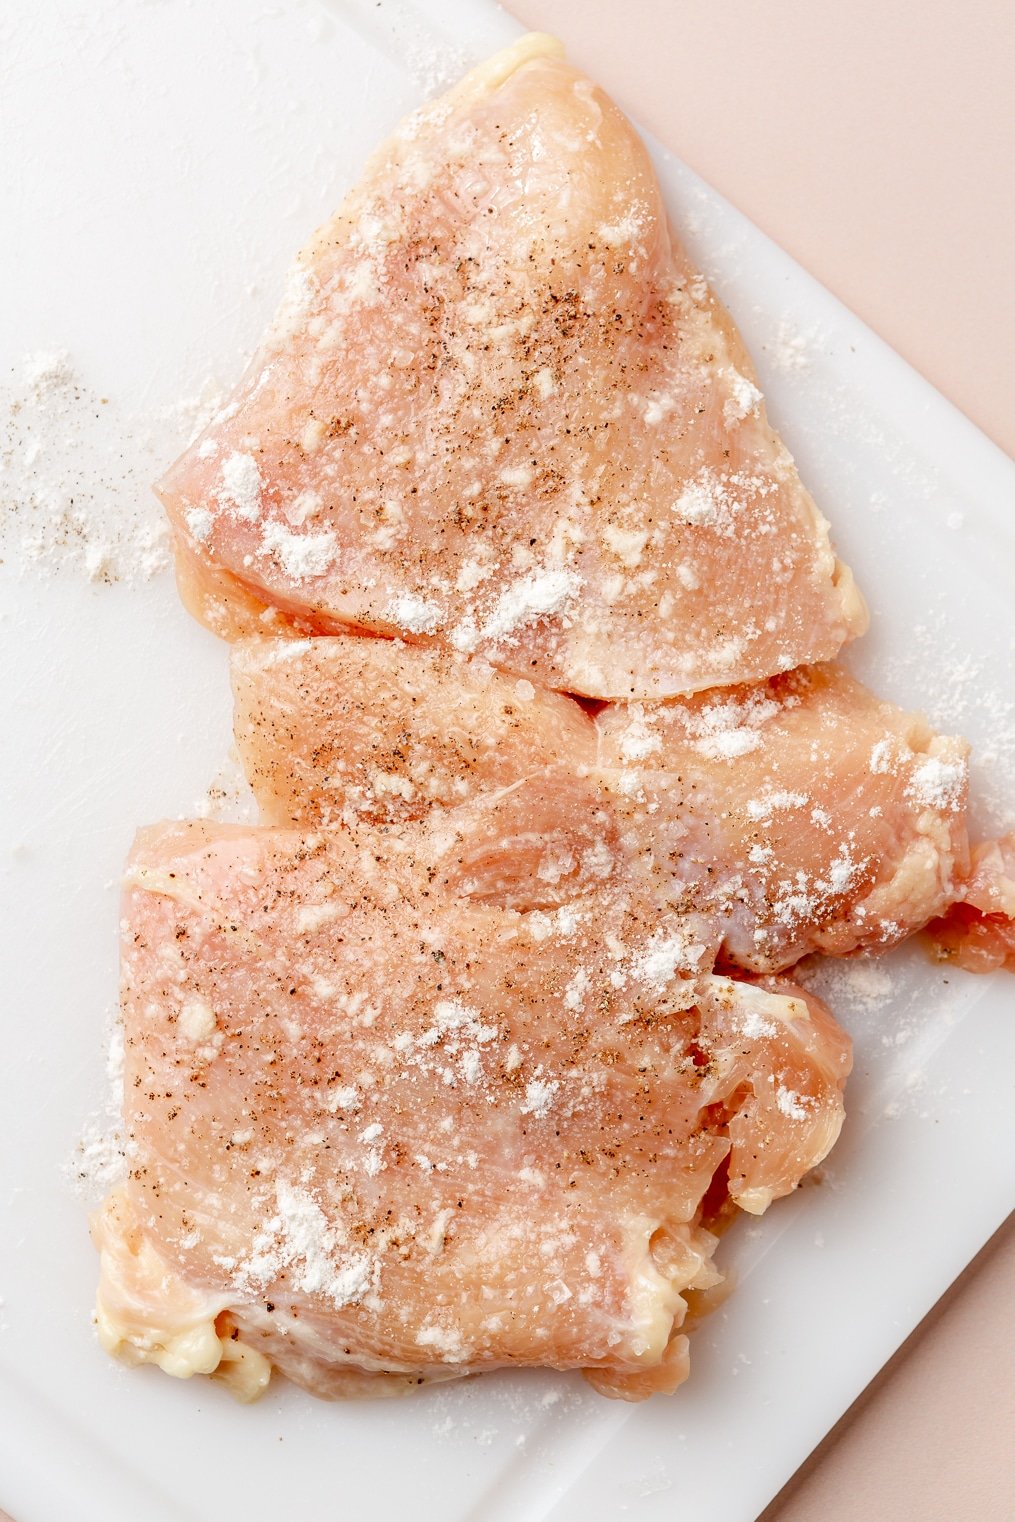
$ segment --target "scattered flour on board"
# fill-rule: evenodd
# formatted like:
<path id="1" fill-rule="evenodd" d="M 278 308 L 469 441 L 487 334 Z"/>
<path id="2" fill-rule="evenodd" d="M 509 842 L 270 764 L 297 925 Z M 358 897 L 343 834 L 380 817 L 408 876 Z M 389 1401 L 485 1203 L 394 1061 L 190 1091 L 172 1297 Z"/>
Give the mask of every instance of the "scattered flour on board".
<path id="1" fill-rule="evenodd" d="M 75 1149 L 64 1165 L 63 1172 L 77 1196 L 91 1203 L 96 1203 L 126 1175 L 126 1151 L 121 1119 L 124 1052 L 124 1028 L 117 1009 L 107 1017 L 106 1036 L 105 1090 L 97 1108 L 87 1119 Z"/>
<path id="2" fill-rule="evenodd" d="M 945 639 L 930 625 L 914 625 L 905 649 L 893 651 L 883 664 L 886 677 L 897 687 L 904 685 L 914 692 L 913 707 L 921 707 L 934 727 L 941 732 L 964 735 L 974 740 L 970 766 L 970 808 L 973 839 L 1002 834 L 1015 828 L 1015 692 L 1009 684 L 999 686 L 992 661 L 954 640 Z M 933 682 L 925 683 L 920 677 L 927 668 L 933 671 Z"/>
<path id="3" fill-rule="evenodd" d="M 477 60 L 458 45 L 441 36 L 433 24 L 416 19 L 408 7 L 397 6 L 386 10 L 379 6 L 370 31 L 384 53 L 402 63 L 427 100 L 456 84 Z"/>
<path id="4" fill-rule="evenodd" d="M 431 1435 L 443 1446 L 480 1442 L 489 1433 L 491 1412 L 501 1416 L 504 1441 L 516 1446 L 523 1434 L 532 1454 L 551 1459 L 559 1440 L 560 1422 L 596 1415 L 598 1398 L 591 1388 L 569 1374 L 531 1370 L 525 1380 L 495 1382 L 479 1389 L 474 1381 L 457 1381 L 432 1387 L 426 1404 L 433 1417 Z"/>
<path id="5" fill-rule="evenodd" d="M 886 953 L 834 959 L 813 954 L 794 967 L 794 980 L 826 1003 L 853 1039 L 855 1062 L 849 1085 L 854 1115 L 866 1113 L 892 1120 L 907 1117 L 935 1120 L 957 1096 L 962 1072 L 957 1068 L 954 1080 L 930 1085 L 927 1066 L 943 1040 L 979 996 L 978 978 L 932 963 L 917 939 Z"/>
<path id="6" fill-rule="evenodd" d="M 167 570 L 171 563 L 168 527 L 150 483 L 215 410 L 221 399 L 208 393 L 162 411 L 131 411 L 114 397 L 103 396 L 79 373 L 67 352 L 30 353 L 0 382 L 0 562 L 23 575 L 73 572 L 97 583 L 141 583 Z"/>
<path id="7" fill-rule="evenodd" d="M 780 375 L 790 375 L 808 370 L 814 359 L 829 343 L 828 337 L 815 325 L 801 332 L 790 320 L 784 319 L 779 322 L 774 339 L 761 344 L 760 349 L 772 369 Z"/>

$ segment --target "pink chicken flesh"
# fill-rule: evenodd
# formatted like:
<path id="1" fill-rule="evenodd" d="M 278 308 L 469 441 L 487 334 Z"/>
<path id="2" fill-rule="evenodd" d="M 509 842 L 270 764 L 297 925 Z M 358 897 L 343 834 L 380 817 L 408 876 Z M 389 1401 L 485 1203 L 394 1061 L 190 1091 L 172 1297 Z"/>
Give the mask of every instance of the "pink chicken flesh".
<path id="1" fill-rule="evenodd" d="M 866 625 L 865 608 L 787 451 L 768 423 L 752 367 L 735 327 L 671 233 L 648 153 L 630 124 L 602 92 L 562 60 L 559 44 L 539 36 L 522 39 L 402 125 L 298 261 L 283 308 L 230 403 L 159 485 L 175 532 L 183 597 L 199 616 L 226 635 L 253 626 L 266 607 L 305 632 L 361 631 L 441 644 L 478 654 L 549 687 L 605 698 L 661 697 L 761 677 L 833 655 Z"/>
<path id="2" fill-rule="evenodd" d="M 233 646 L 237 746 L 263 816 L 260 826 L 171 823 L 141 832 L 128 867 L 121 925 L 128 1174 L 97 1215 L 99 1337 L 112 1353 L 180 1376 L 210 1373 L 250 1400 L 277 1370 L 320 1396 L 387 1394 L 504 1365 L 580 1369 L 601 1392 L 633 1400 L 677 1387 L 688 1371 L 687 1326 L 717 1295 L 716 1234 L 739 1209 L 760 1214 L 827 1154 L 840 1129 L 851 1043 L 817 999 L 775 976 L 809 952 L 885 948 L 929 922 L 939 954 L 978 968 L 1015 963 L 1015 859 L 1011 839 L 967 850 L 965 745 L 873 695 L 830 663 L 867 622 L 862 601 L 766 412 L 740 335 L 670 230 L 645 146 L 608 99 L 538 35 L 512 46 L 403 123 L 296 265 L 281 311 L 230 402 L 162 480 L 184 601 Z"/>
<path id="3" fill-rule="evenodd" d="M 969 971 L 986 972 L 1003 969 L 1015 971 L 1015 835 L 1008 835 L 996 841 L 984 842 L 973 849 L 969 874 L 949 911 L 927 927 L 936 953 L 941 960 L 951 961 Z"/>
<path id="4" fill-rule="evenodd" d="M 757 973 L 787 968 L 809 953 L 888 947 L 943 913 L 959 894 L 968 855 L 966 832 L 966 744 L 933 733 L 922 718 L 878 699 L 835 666 L 808 667 L 756 686 L 714 691 L 677 703 L 605 706 L 593 719 L 578 703 L 465 657 L 385 641 L 322 637 L 307 641 L 249 639 L 234 646 L 232 665 L 238 746 L 265 819 L 306 826 L 425 817 L 428 811 L 515 784 L 512 831 L 523 835 L 535 792 L 518 781 L 555 766 L 557 790 L 571 788 L 575 822 L 597 807 L 620 819 L 695 902 L 718 916 L 726 961 Z M 490 803 L 490 817 L 503 819 L 510 805 Z"/>
<path id="5" fill-rule="evenodd" d="M 688 1303 L 719 1280 L 703 1198 L 717 1176 L 723 1197 L 757 1214 L 827 1153 L 839 1130 L 850 1043 L 822 1006 L 791 985 L 751 986 L 707 972 L 712 956 L 697 919 L 647 914 L 636 863 L 553 911 L 499 906 L 437 889 L 419 828 L 318 834 L 186 823 L 142 832 L 129 865 L 124 906 L 123 986 L 130 1177 L 96 1223 L 103 1261 L 98 1318 L 116 1352 L 116 1325 L 134 1325 L 129 1352 L 169 1365 L 204 1335 L 207 1371 L 235 1378 L 238 1360 L 273 1365 L 317 1394 L 382 1393 L 506 1364 L 581 1368 L 600 1391 L 633 1399 L 675 1386 L 686 1375 L 686 1340 L 679 1331 Z"/>

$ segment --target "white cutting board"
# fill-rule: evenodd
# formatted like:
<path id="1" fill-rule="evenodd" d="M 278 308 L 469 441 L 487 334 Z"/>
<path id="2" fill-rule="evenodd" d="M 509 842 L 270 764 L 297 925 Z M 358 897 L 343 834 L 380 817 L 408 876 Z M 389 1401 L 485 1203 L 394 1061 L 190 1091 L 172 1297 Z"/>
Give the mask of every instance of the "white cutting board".
<path id="1" fill-rule="evenodd" d="M 0 785 L 4 1076 L 0 1129 L 0 1503 L 20 1522 L 270 1522 L 282 1517 L 582 1522 L 629 1514 L 640 1522 L 744 1522 L 757 1514 L 999 1224 L 1015 1193 L 1015 983 L 937 971 L 913 951 L 892 958 L 888 971 L 835 972 L 827 996 L 858 1042 L 847 1127 L 824 1180 L 731 1234 L 721 1252 L 740 1277 L 736 1295 L 693 1339 L 692 1380 L 674 1397 L 634 1408 L 595 1397 L 576 1376 L 502 1374 L 391 1403 L 325 1406 L 279 1383 L 256 1408 L 239 1408 L 215 1386 L 118 1368 L 99 1351 L 88 1321 L 96 1269 L 81 1205 L 62 1171 L 103 1089 L 103 1020 L 115 998 L 116 877 L 135 824 L 191 811 L 229 750 L 226 650 L 182 613 L 169 576 L 103 585 L 67 564 L 53 575 L 15 555 L 0 567 L 0 681 L 6 720 Z M 0 363 L 17 368 L 25 351 L 67 348 L 95 409 L 81 453 L 86 493 L 102 498 L 105 466 L 112 510 L 144 515 L 144 481 L 186 441 L 174 401 L 234 377 L 274 306 L 287 260 L 335 204 L 378 139 L 439 75 L 449 50 L 433 45 L 433 19 L 470 59 L 511 38 L 517 28 L 484 0 L 432 0 L 407 24 L 404 6 L 217 0 L 13 0 L 0 19 Z M 989 798 L 984 825 L 1004 824 L 1003 797 L 1015 804 L 1013 638 L 1015 466 L 784 255 L 673 158 L 656 155 L 675 218 L 745 332 L 779 423 L 871 603 L 874 629 L 850 662 L 883 691 L 966 731 L 986 756 L 973 781 Z"/>

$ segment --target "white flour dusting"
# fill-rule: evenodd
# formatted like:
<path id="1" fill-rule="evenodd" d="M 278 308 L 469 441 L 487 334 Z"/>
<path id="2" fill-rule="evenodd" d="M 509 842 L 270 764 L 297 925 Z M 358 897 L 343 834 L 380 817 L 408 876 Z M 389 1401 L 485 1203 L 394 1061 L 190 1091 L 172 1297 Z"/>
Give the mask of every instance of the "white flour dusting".
<path id="1" fill-rule="evenodd" d="M 884 663 L 886 677 L 897 687 L 904 685 L 915 692 L 918 703 L 936 729 L 943 733 L 970 734 L 979 726 L 981 731 L 971 757 L 970 800 L 974 839 L 1015 829 L 1015 694 L 1008 685 L 1002 690 L 992 676 L 990 660 L 953 641 L 943 641 L 931 626 L 919 624 L 912 629 L 905 649 L 894 650 Z M 929 667 L 935 674 L 931 685 L 920 681 L 921 675 Z"/>
<path id="2" fill-rule="evenodd" d="M 142 583 L 167 570 L 171 562 L 167 524 L 150 484 L 178 448 L 201 428 L 220 400 L 207 394 L 160 412 L 132 412 L 114 396 L 105 396 L 80 374 L 69 355 L 63 351 L 29 353 L 0 386 L 0 562 L 22 575 L 77 574 L 99 584 Z"/>
<path id="3" fill-rule="evenodd" d="M 86 1122 L 80 1139 L 63 1170 L 76 1194 L 90 1203 L 96 1203 L 124 1178 L 126 1167 L 125 1139 L 122 1128 L 122 1098 L 124 1051 L 124 1029 L 118 1009 L 107 1017 L 106 1036 L 105 1090 L 99 1105 Z"/>
<path id="4" fill-rule="evenodd" d="M 577 595 L 581 587 L 581 578 L 576 572 L 566 569 L 548 569 L 537 571 L 510 584 L 501 594 L 483 631 L 486 638 L 496 640 L 506 637 L 542 617 L 560 613 Z"/>
<path id="5" fill-rule="evenodd" d="M 400 628 L 408 632 L 417 634 L 432 633 L 439 628 L 444 617 L 440 606 L 415 594 L 406 592 L 392 599 L 385 610 L 385 615 Z"/>
<path id="6" fill-rule="evenodd" d="M 278 522 L 267 525 L 261 539 L 262 553 L 276 557 L 286 575 L 294 581 L 302 582 L 325 574 L 333 565 L 337 547 L 335 535 L 329 531 L 313 534 L 300 534 L 288 530 Z"/>
<path id="7" fill-rule="evenodd" d="M 762 351 L 767 355 L 769 365 L 777 374 L 790 375 L 808 370 L 813 362 L 830 344 L 830 338 L 815 325 L 804 331 L 799 331 L 791 320 L 785 319 L 780 322 L 773 340 L 760 346 Z"/>
<path id="8" fill-rule="evenodd" d="M 279 1179 L 275 1191 L 276 1214 L 268 1218 L 252 1244 L 252 1251 L 237 1273 L 237 1285 L 241 1290 L 250 1285 L 265 1287 L 287 1270 L 297 1288 L 309 1295 L 323 1295 L 337 1308 L 361 1303 L 377 1286 L 380 1274 L 378 1260 L 363 1249 L 342 1251 L 343 1245 L 317 1201 L 305 1191 Z"/>
<path id="9" fill-rule="evenodd" d="M 251 455 L 233 451 L 223 462 L 220 472 L 220 483 L 214 495 L 223 506 L 242 520 L 252 522 L 257 520 L 261 511 L 262 482 L 257 462 Z"/>
<path id="10" fill-rule="evenodd" d="M 906 790 L 906 795 L 931 808 L 953 810 L 958 808 L 962 800 L 967 773 L 966 762 L 962 760 L 948 762 L 934 756 L 929 756 L 914 769 L 912 780 Z"/>
<path id="11" fill-rule="evenodd" d="M 555 1094 L 561 1088 L 558 1080 L 535 1078 L 527 1083 L 525 1093 L 525 1102 L 520 1106 L 521 1114 L 531 1114 L 538 1119 L 546 1118 L 550 1111 Z"/>
<path id="12" fill-rule="evenodd" d="M 387 8 L 381 19 L 387 23 L 387 45 L 384 50 L 399 59 L 407 68 L 412 78 L 426 99 L 442 93 L 456 83 L 477 60 L 459 46 L 439 34 L 434 26 L 417 18 L 410 9 L 396 6 Z"/>

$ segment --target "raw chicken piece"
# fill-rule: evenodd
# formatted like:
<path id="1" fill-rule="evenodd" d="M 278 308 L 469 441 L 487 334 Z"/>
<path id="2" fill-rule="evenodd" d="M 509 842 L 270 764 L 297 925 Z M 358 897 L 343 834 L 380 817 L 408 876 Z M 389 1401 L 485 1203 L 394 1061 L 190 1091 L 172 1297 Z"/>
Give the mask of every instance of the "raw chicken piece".
<path id="1" fill-rule="evenodd" d="M 711 903 L 726 916 L 724 951 L 732 963 L 755 972 L 788 967 L 810 951 L 844 954 L 858 948 L 887 948 L 919 929 L 951 902 L 967 861 L 966 811 L 968 746 L 959 738 L 934 735 L 923 718 L 879 699 L 835 666 L 821 665 L 787 674 L 762 685 L 700 695 L 686 702 L 606 708 L 598 717 L 602 763 L 623 768 L 621 787 L 644 800 L 657 827 L 668 814 L 691 815 L 706 827 L 710 845 L 699 863 L 700 907 Z"/>
<path id="2" fill-rule="evenodd" d="M 229 405 L 167 475 L 159 490 L 175 529 L 182 591 L 193 612 L 224 634 L 259 627 L 265 607 L 305 632 L 357 629 L 454 646 L 553 688 L 609 698 L 663 697 L 758 678 L 832 655 L 867 623 L 861 597 L 829 546 L 827 527 L 767 419 L 750 361 L 731 321 L 669 231 L 654 172 L 641 139 L 604 94 L 565 62 L 554 40 L 530 35 L 473 72 L 454 91 L 411 116 L 371 161 L 360 184 L 302 254 L 279 316 Z"/>
<path id="3" fill-rule="evenodd" d="M 302 641 L 244 639 L 233 650 L 230 672 L 235 698 L 235 735 L 242 762 L 267 823 L 320 825 L 361 820 L 393 821 L 420 817 L 436 803 L 452 805 L 565 759 L 576 766 L 595 762 L 597 739 L 593 722 L 575 701 L 495 671 L 485 662 L 383 640 L 321 637 Z"/>
<path id="4" fill-rule="evenodd" d="M 271 1362 L 248 1345 L 241 1344 L 232 1327 L 216 1324 L 223 1302 L 212 1288 L 188 1281 L 173 1271 L 148 1238 L 132 1206 L 128 1188 L 119 1188 L 109 1195 L 92 1221 L 92 1237 L 101 1254 L 101 1274 L 95 1319 L 101 1343 L 108 1351 L 130 1365 L 151 1362 L 175 1377 L 187 1378 L 196 1373 L 215 1374 L 242 1401 L 254 1400 L 268 1386 Z"/>
<path id="5" fill-rule="evenodd" d="M 520 911 L 449 894 L 416 854 L 427 826 L 317 833 L 193 823 L 160 826 L 140 834 L 126 880 L 123 928 L 123 1007 L 126 1026 L 125 1115 L 131 1147 L 131 1176 L 94 1224 L 103 1262 L 97 1315 L 104 1345 L 130 1361 L 153 1361 L 175 1374 L 224 1370 L 238 1394 L 256 1395 L 271 1364 L 317 1394 L 383 1393 L 504 1364 L 581 1368 L 603 1392 L 635 1399 L 677 1385 L 686 1373 L 685 1296 L 718 1281 L 702 1199 L 718 1169 L 726 1169 L 728 1198 L 758 1213 L 827 1153 L 840 1127 L 850 1043 L 819 1003 L 790 985 L 753 986 L 708 974 L 712 950 L 697 940 L 694 920 L 643 916 L 623 871 L 554 911 Z"/>
<path id="6" fill-rule="evenodd" d="M 233 660 L 237 739 L 259 800 L 269 820 L 313 825 L 337 817 L 394 821 L 465 792 L 474 797 L 550 767 L 559 796 L 570 786 L 573 801 L 553 804 L 575 841 L 597 807 L 664 870 L 672 873 L 674 894 L 722 916 L 726 958 L 755 972 L 785 968 L 816 949 L 835 953 L 894 944 L 943 912 L 958 894 L 966 865 L 966 746 L 961 740 L 933 735 L 923 719 L 880 700 L 832 665 L 803 669 L 758 686 L 734 688 L 662 705 L 608 705 L 593 720 L 574 702 L 525 683 L 521 701 L 517 682 L 472 660 L 386 642 L 337 637 L 302 642 L 259 640 L 237 645 Z M 524 832 L 539 812 L 532 787 L 514 793 L 510 832 L 519 852 L 516 876 L 525 875 Z M 459 826 L 478 829 L 475 812 Z"/>
<path id="7" fill-rule="evenodd" d="M 685 925 L 695 924 L 694 937 L 708 949 L 707 969 L 713 965 L 722 935 L 719 916 L 713 911 L 700 912 L 684 879 L 647 842 L 639 819 L 601 787 L 597 776 L 580 776 L 567 766 L 535 772 L 506 787 L 487 792 L 448 812 L 435 812 L 413 840 L 414 849 L 430 880 L 444 892 L 479 902 L 520 910 L 556 908 L 587 896 L 595 903 L 599 890 L 607 886 L 621 893 L 647 926 L 655 924 L 660 915 L 677 914 Z M 678 825 L 681 841 L 686 844 L 686 832 Z"/>
<path id="8" fill-rule="evenodd" d="M 969 876 L 961 885 L 956 901 L 942 918 L 933 921 L 927 928 L 938 956 L 973 972 L 986 972 L 1002 968 L 1015 971 L 1015 834 L 999 840 L 983 843 L 973 848 Z"/>

